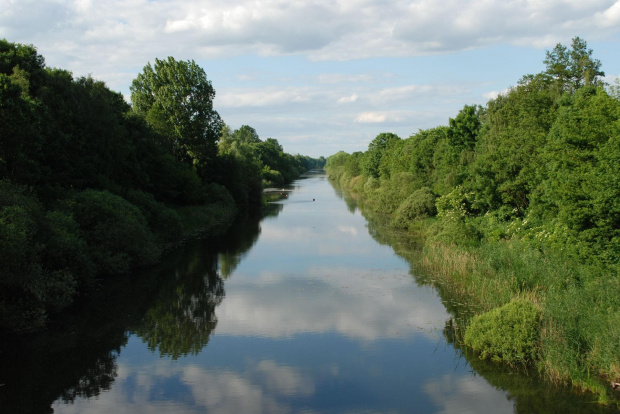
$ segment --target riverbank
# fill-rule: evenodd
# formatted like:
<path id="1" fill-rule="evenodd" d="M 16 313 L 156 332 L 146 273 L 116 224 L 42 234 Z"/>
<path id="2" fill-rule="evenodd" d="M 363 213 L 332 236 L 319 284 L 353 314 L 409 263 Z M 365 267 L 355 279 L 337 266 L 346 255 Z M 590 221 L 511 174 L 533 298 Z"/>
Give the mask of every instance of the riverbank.
<path id="1" fill-rule="evenodd" d="M 613 386 L 620 376 L 617 348 L 620 338 L 617 310 L 620 305 L 618 279 L 611 269 L 579 263 L 562 252 L 539 244 L 536 248 L 518 236 L 493 240 L 489 237 L 463 243 L 462 238 L 478 229 L 471 223 L 450 221 L 435 215 L 410 221 L 406 231 L 416 242 L 412 251 L 410 243 L 395 249 L 400 254 L 409 258 L 420 281 L 436 287 L 454 318 L 452 329 L 459 346 L 475 352 L 475 359 L 484 357 L 522 369 L 534 370 L 551 383 L 573 386 L 576 391 L 594 393 L 602 404 L 618 405 L 618 393 Z M 379 183 L 367 184 L 373 180 L 362 176 L 353 177 L 331 168 L 330 180 L 357 200 L 366 212 L 384 214 Z M 396 206 L 386 217 L 394 228 L 402 228 L 397 211 L 403 211 Z"/>

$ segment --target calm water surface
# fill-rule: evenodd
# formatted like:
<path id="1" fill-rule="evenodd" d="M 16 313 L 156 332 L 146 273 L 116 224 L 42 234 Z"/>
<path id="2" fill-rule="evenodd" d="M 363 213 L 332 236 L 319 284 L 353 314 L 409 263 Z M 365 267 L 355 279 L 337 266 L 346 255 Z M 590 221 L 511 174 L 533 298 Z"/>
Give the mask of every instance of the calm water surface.
<path id="1" fill-rule="evenodd" d="M 604 412 L 585 397 L 577 397 L 566 391 L 545 389 L 529 378 L 469 360 L 452 345 L 446 323 L 451 317 L 434 288 L 416 283 L 409 263 L 394 253 L 380 227 L 369 222 L 330 185 L 324 175 L 314 175 L 296 182 L 290 191 L 272 193 L 271 213 L 261 222 L 246 220 L 225 241 L 194 243 L 169 256 L 163 265 L 130 279 L 103 286 L 83 302 L 78 316 L 67 316 L 45 332 L 19 341 L 5 339 L 0 350 L 0 412 L 117 413 L 473 413 Z"/>

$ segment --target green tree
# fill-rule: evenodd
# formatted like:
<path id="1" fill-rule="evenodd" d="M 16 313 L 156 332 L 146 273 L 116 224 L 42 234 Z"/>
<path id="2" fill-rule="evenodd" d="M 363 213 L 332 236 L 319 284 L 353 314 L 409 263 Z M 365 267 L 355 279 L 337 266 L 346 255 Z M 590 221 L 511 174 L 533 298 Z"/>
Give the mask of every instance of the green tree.
<path id="1" fill-rule="evenodd" d="M 240 131 L 250 132 L 258 137 L 255 130 L 247 125 L 238 130 L 232 131 L 228 125 L 224 125 L 221 130 L 221 137 L 218 145 L 219 155 L 217 160 L 218 166 L 215 170 L 220 172 L 217 181 L 222 184 L 228 189 L 239 206 L 248 207 L 259 205 L 262 195 L 261 172 L 262 167 L 260 161 L 254 154 L 254 144 L 247 143 L 243 135 Z"/>
<path id="2" fill-rule="evenodd" d="M 479 106 L 475 106 L 465 105 L 464 107 L 454 119 L 452 118 L 449 119 L 449 128 L 447 132 L 448 137 L 452 146 L 459 149 L 467 149 L 472 150 L 474 147 L 479 133 L 482 126 L 482 118 L 484 114 L 484 109 Z"/>
<path id="3" fill-rule="evenodd" d="M 547 67 L 546 74 L 555 79 L 563 90 L 573 92 L 583 86 L 594 85 L 598 85 L 604 73 L 601 69 L 601 62 L 597 59 L 592 58 L 592 49 L 587 49 L 587 42 L 579 37 L 574 37 L 570 49 L 563 45 L 558 43 L 553 50 L 546 52 L 546 57 L 544 61 Z"/>
<path id="4" fill-rule="evenodd" d="M 8 42 L 6 39 L 0 39 L 0 73 L 7 75 L 12 75 L 16 72 L 22 71 L 29 86 L 29 91 L 34 93 L 43 85 L 45 76 L 45 61 L 43 56 L 39 55 L 35 47 L 31 45 L 26 45 Z"/>
<path id="5" fill-rule="evenodd" d="M 588 261 L 602 257 L 604 252 L 611 248 L 617 249 L 620 233 L 618 226 L 620 219 L 617 200 L 617 185 L 620 179 L 620 172 L 618 145 L 620 114 L 620 103 L 611 97 L 600 87 L 583 87 L 573 95 L 566 95 L 562 100 L 557 119 L 548 135 L 548 143 L 542 156 L 544 161 L 546 179 L 541 186 L 542 191 L 536 201 L 541 203 L 539 210 L 546 220 L 559 226 L 565 230 L 568 237 L 563 239 L 571 249 L 577 249 L 579 256 Z M 606 258 L 617 263 L 619 256 Z"/>
<path id="6" fill-rule="evenodd" d="M 353 152 L 348 158 L 345 163 L 344 168 L 346 173 L 352 178 L 360 175 L 361 173 L 360 162 L 363 156 L 363 152 Z"/>
<path id="7" fill-rule="evenodd" d="M 378 178 L 380 177 L 380 167 L 381 159 L 390 147 L 400 139 L 396 134 L 390 133 L 380 133 L 369 145 L 364 157 L 362 164 L 362 168 L 365 175 L 369 177 Z"/>
<path id="8" fill-rule="evenodd" d="M 518 213 L 523 216 L 530 202 L 531 194 L 540 182 L 539 171 L 541 164 L 539 156 L 546 144 L 547 135 L 556 117 L 556 104 L 547 78 L 538 76 L 525 78 L 507 93 L 487 102 L 486 129 L 480 136 L 476 147 L 477 157 L 473 167 L 472 182 L 471 186 L 476 194 L 475 205 L 482 211 L 503 209 L 503 215 Z"/>
<path id="9" fill-rule="evenodd" d="M 217 144 L 223 124 L 219 114 L 212 108 L 215 91 L 202 68 L 193 61 L 177 61 L 171 57 L 166 60 L 155 59 L 154 67 L 149 63 L 132 83 L 130 89 L 134 111 L 143 115 L 154 128 L 171 140 L 177 159 L 203 167 L 209 164 L 217 156 Z"/>
<path id="10" fill-rule="evenodd" d="M 242 143 L 247 144 L 257 144 L 261 142 L 261 141 L 257 132 L 253 127 L 246 125 L 242 125 L 240 128 L 234 131 L 234 135 L 235 139 Z"/>
<path id="11" fill-rule="evenodd" d="M 20 85 L 14 82 L 10 76 L 0 73 L 0 178 L 7 177 L 18 182 L 31 184 L 39 178 L 39 166 L 37 161 L 41 147 L 41 138 L 38 128 L 41 118 L 41 111 L 37 104 L 24 95 L 24 91 Z"/>

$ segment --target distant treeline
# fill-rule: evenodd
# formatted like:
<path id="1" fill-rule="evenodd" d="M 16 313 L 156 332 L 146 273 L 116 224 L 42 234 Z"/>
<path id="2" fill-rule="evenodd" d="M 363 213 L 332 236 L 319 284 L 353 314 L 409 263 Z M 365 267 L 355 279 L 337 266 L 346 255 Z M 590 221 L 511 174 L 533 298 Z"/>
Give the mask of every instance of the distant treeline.
<path id="1" fill-rule="evenodd" d="M 214 235 L 225 231 L 236 214 L 260 209 L 263 185 L 282 185 L 309 169 L 322 167 L 326 160 L 287 154 L 275 139 L 260 140 L 254 129 L 246 125 L 235 131 L 226 126 L 212 106 L 215 92 L 202 69 L 192 61 L 156 60 L 153 66 L 149 63 L 132 83 L 132 105 L 128 104 L 120 93 L 110 91 L 103 82 L 87 77 L 76 78 L 67 70 L 46 67 L 44 59 L 33 46 L 0 40 L 0 330 L 24 331 L 40 328 L 45 322 L 48 314 L 65 308 L 97 278 L 127 273 L 131 269 L 157 262 L 163 250 L 189 237 Z"/>
<path id="2" fill-rule="evenodd" d="M 601 65 L 581 38 L 574 38 L 570 47 L 559 44 L 545 55 L 546 71 L 522 77 L 518 84 L 483 106 L 465 106 L 447 125 L 421 131 L 403 140 L 390 132 L 378 135 L 363 153 L 338 153 L 328 158 L 326 170 L 341 186 L 359 195 L 368 208 L 391 215 L 393 225 L 423 234 L 427 266 L 441 282 L 442 288 L 460 293 L 462 300 L 475 306 L 480 316 L 464 322 L 465 342 L 484 357 L 515 363 L 534 363 L 549 379 L 569 381 L 591 389 L 600 389 L 599 379 L 620 382 L 620 157 L 620 82 L 610 86 L 603 83 Z M 515 331 L 516 324 L 525 328 L 520 334 Z"/>

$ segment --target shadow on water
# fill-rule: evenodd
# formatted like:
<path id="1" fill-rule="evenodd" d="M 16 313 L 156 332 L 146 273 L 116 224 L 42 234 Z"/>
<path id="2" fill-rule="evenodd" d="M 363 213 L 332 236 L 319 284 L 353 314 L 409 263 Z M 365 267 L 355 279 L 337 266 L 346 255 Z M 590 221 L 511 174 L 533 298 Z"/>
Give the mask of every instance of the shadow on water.
<path id="1" fill-rule="evenodd" d="M 217 323 L 215 309 L 225 296 L 224 281 L 256 241 L 260 232 L 260 219 L 245 218 L 236 223 L 226 237 L 216 240 L 205 240 L 189 243 L 180 250 L 170 253 L 160 265 L 147 270 L 104 282 L 99 288 L 83 296 L 73 309 L 51 321 L 45 331 L 21 337 L 5 336 L 0 337 L 0 413 L 51 413 L 53 401 L 73 402 L 77 397 L 94 397 L 111 387 L 117 375 L 116 359 L 131 335 L 135 333 L 152 351 L 173 359 L 185 355 L 198 353 L 206 345 Z"/>
<path id="2" fill-rule="evenodd" d="M 481 376 L 496 389 L 508 392 L 509 398 L 514 404 L 514 412 L 518 414 L 567 413 L 573 414 L 618 413 L 617 407 L 599 405 L 594 396 L 574 391 L 567 387 L 557 386 L 547 383 L 535 370 L 513 369 L 504 365 L 480 359 L 470 349 L 463 347 L 459 340 L 453 321 L 470 317 L 475 311 L 456 297 L 451 297 L 449 293 L 435 284 L 430 276 L 417 273 L 415 262 L 420 257 L 422 250 L 421 240 L 417 239 L 409 232 L 391 227 L 389 216 L 375 213 L 365 207 L 352 196 L 335 188 L 336 192 L 346 203 L 351 214 L 359 210 L 366 220 L 368 232 L 374 240 L 383 245 L 390 246 L 396 254 L 406 260 L 410 264 L 411 275 L 418 286 L 431 286 L 436 289 L 452 319 L 447 320 L 442 333 L 447 342 L 454 347 L 458 364 L 464 360 L 471 369 L 472 375 Z M 451 390 L 445 390 L 448 394 Z"/>

